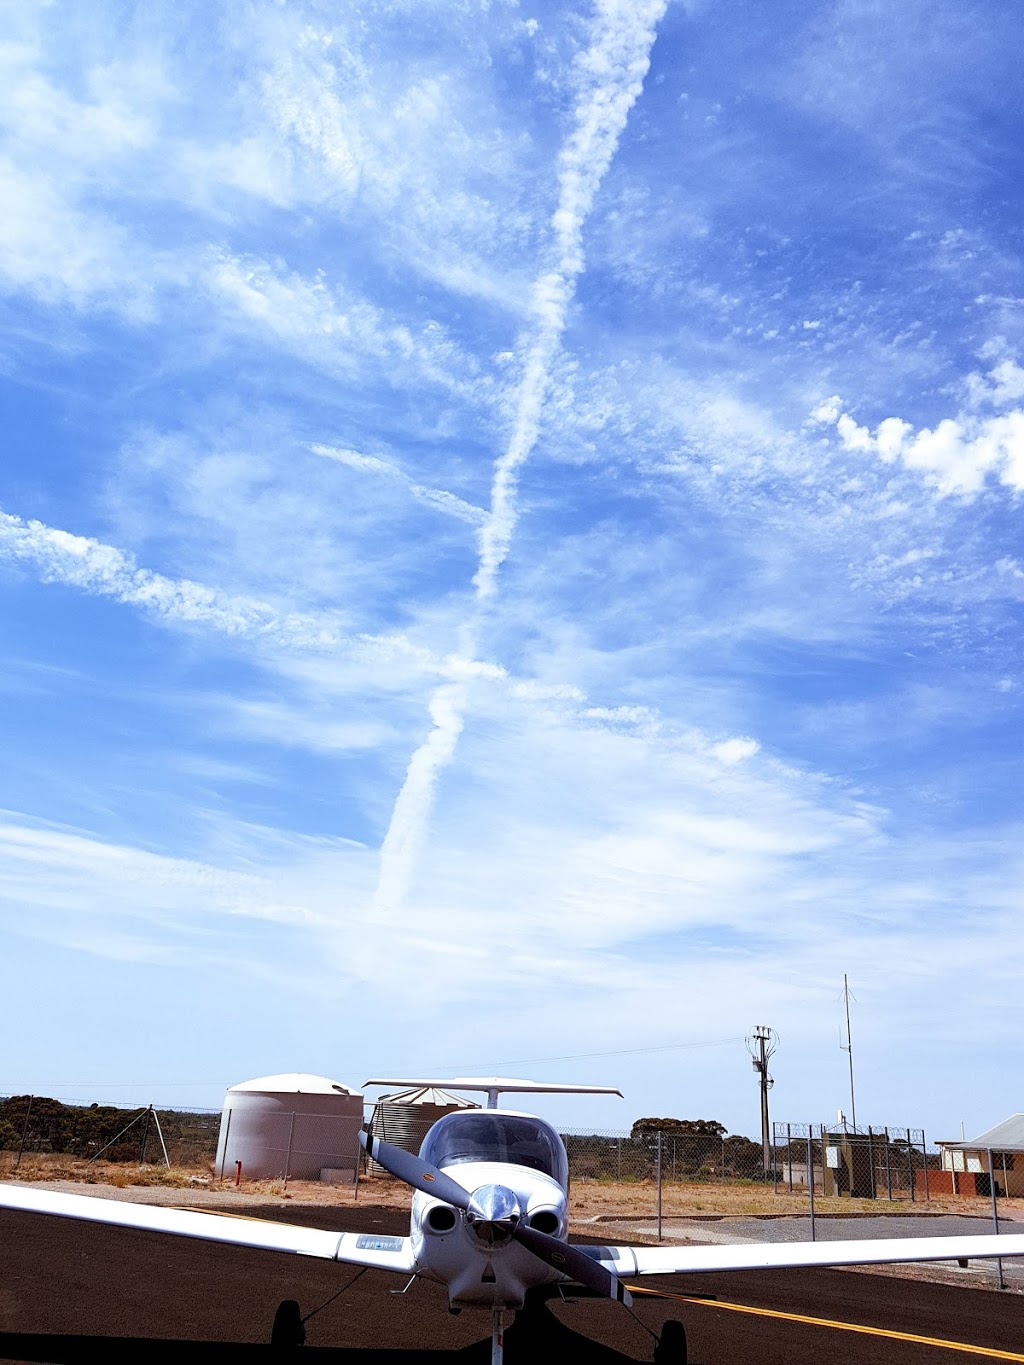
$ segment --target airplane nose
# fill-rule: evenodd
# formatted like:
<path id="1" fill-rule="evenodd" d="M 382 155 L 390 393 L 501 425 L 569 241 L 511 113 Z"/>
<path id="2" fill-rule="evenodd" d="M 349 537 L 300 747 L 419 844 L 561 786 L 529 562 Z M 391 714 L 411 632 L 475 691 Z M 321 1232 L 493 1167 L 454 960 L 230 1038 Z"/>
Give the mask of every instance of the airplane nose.
<path id="1" fill-rule="evenodd" d="M 467 1221 L 480 1239 L 489 1242 L 508 1240 L 521 1217 L 521 1209 L 513 1192 L 507 1188 L 497 1184 L 481 1186 L 471 1195 L 466 1211 Z"/>

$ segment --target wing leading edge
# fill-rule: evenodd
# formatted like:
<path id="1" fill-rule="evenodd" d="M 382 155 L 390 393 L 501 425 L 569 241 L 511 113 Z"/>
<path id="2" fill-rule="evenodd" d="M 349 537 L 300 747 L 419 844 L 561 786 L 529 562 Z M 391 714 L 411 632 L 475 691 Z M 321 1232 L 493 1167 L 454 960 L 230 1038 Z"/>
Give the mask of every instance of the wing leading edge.
<path id="1" fill-rule="evenodd" d="M 1024 1257 L 1024 1234 L 909 1238 L 895 1238 L 795 1243 L 711 1245 L 680 1247 L 614 1246 L 580 1248 L 619 1277 L 733 1270 L 814 1267 Z"/>
<path id="2" fill-rule="evenodd" d="M 230 1214 L 202 1212 L 41 1190 L 22 1185 L 0 1184 L 0 1208 L 65 1217 L 260 1249 L 308 1256 L 411 1274 L 415 1267 L 410 1238 L 327 1231 Z"/>

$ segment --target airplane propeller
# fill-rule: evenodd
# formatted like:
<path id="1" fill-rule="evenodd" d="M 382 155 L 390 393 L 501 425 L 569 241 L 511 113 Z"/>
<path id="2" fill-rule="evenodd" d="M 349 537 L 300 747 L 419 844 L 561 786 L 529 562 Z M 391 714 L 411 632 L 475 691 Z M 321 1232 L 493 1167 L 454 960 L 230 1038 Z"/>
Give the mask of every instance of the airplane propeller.
<path id="1" fill-rule="evenodd" d="M 500 1185 L 486 1185 L 471 1193 L 439 1169 L 405 1150 L 362 1131 L 360 1141 L 372 1160 L 413 1188 L 449 1204 L 463 1212 L 478 1234 L 491 1241 L 515 1240 L 551 1267 L 596 1293 L 629 1304 L 632 1297 L 618 1278 L 579 1249 L 525 1224 L 513 1192 Z"/>

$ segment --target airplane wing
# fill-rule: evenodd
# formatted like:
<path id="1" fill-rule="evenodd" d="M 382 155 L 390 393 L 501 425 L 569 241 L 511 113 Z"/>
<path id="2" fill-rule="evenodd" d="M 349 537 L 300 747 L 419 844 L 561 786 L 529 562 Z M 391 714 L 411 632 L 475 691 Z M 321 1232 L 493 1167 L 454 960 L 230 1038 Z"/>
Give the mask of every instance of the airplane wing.
<path id="1" fill-rule="evenodd" d="M 634 1276 L 736 1270 L 883 1264 L 902 1262 L 945 1261 L 1024 1256 L 1024 1234 L 996 1235 L 971 1235 L 940 1237 L 896 1238 L 763 1244 L 736 1244 L 677 1247 L 623 1246 L 582 1246 L 578 1249 L 597 1260 L 616 1276 L 626 1280 Z"/>
<path id="2" fill-rule="evenodd" d="M 297 1254 L 410 1274 L 416 1269 L 409 1237 L 327 1231 L 232 1214 L 212 1213 L 40 1190 L 22 1184 L 0 1184 L 0 1208 L 60 1216 L 255 1248 Z"/>

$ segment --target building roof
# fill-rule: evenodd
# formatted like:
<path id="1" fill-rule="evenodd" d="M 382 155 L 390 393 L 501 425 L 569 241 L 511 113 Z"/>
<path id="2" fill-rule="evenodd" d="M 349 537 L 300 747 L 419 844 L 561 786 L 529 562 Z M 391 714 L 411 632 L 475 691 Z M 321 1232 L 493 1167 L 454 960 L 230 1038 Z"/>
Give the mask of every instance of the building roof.
<path id="1" fill-rule="evenodd" d="M 942 1143 L 943 1148 L 975 1151 L 987 1149 L 1003 1152 L 1024 1152 L 1024 1113 L 1016 1113 L 972 1140 Z"/>
<path id="2" fill-rule="evenodd" d="M 239 1092 L 255 1092 L 277 1094 L 314 1094 L 360 1096 L 360 1092 L 324 1077 L 306 1073 L 284 1073 L 244 1081 L 230 1087 L 228 1093 Z"/>

